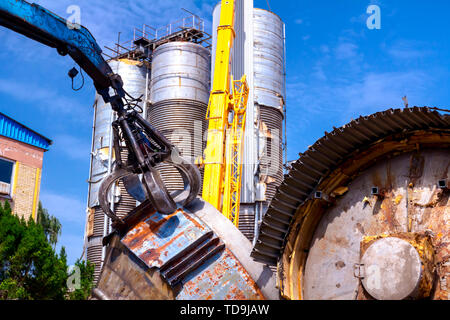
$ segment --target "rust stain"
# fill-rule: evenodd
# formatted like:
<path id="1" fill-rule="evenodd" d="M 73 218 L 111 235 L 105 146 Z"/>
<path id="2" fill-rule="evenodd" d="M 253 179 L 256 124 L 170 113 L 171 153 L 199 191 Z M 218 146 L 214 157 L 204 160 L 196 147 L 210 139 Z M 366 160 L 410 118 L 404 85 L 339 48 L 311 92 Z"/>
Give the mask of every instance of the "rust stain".
<path id="1" fill-rule="evenodd" d="M 160 257 L 162 252 L 166 249 L 184 234 L 180 233 L 170 239 L 167 243 L 158 248 L 153 248 L 148 250 L 141 255 L 140 254 L 141 259 L 147 263 L 148 265 L 152 265 L 151 261 L 152 262 L 155 261 L 159 263 L 161 266 L 162 262 L 159 258 Z"/>
<path id="2" fill-rule="evenodd" d="M 197 221 L 193 218 L 187 213 L 182 210 L 179 211 L 191 222 L 198 228 L 201 230 L 204 230 L 205 229 L 203 225 L 202 225 Z"/>
<path id="3" fill-rule="evenodd" d="M 207 299 L 236 300 L 258 300 L 265 299 L 256 284 L 247 272 L 228 249 L 225 250 L 213 267 L 206 270 L 191 280 L 184 284 L 184 289 L 185 293 L 192 297 L 198 296 L 200 293 L 203 298 Z M 224 288 L 227 288 L 226 292 L 223 292 Z M 218 295 L 223 293 L 223 297 Z"/>
<path id="4" fill-rule="evenodd" d="M 399 205 L 403 198 L 403 196 L 401 195 L 397 195 L 399 196 L 396 196 L 394 200 L 393 200 L 395 204 L 395 205 Z"/>
<path id="5" fill-rule="evenodd" d="M 364 228 L 361 223 L 357 223 L 356 226 L 357 230 L 362 234 L 363 234 L 364 236 L 365 232 Z"/>
<path id="6" fill-rule="evenodd" d="M 372 175 L 372 182 L 373 186 L 377 186 L 381 187 L 382 186 L 382 182 L 380 176 L 379 176 L 377 171 L 374 171 Z"/>
<path id="7" fill-rule="evenodd" d="M 343 261 L 339 261 L 335 263 L 336 268 L 339 270 L 345 267 L 346 265 Z"/>

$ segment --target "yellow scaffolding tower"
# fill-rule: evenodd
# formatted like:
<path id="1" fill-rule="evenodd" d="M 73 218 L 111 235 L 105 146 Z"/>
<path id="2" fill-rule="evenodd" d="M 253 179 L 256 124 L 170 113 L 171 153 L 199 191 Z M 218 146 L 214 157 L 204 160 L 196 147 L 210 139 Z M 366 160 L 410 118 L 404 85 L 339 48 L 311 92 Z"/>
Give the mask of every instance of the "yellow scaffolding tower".
<path id="1" fill-rule="evenodd" d="M 233 81 L 230 71 L 230 65 L 231 49 L 235 38 L 234 21 L 235 1 L 227 0 L 222 0 L 221 5 L 220 24 L 217 31 L 217 42 L 213 83 L 206 119 L 209 123 L 207 145 L 203 161 L 204 167 L 203 199 L 211 204 L 219 210 L 237 226 L 239 222 L 239 216 L 243 143 L 245 128 L 246 109 L 249 91 L 245 75 L 239 80 Z"/>

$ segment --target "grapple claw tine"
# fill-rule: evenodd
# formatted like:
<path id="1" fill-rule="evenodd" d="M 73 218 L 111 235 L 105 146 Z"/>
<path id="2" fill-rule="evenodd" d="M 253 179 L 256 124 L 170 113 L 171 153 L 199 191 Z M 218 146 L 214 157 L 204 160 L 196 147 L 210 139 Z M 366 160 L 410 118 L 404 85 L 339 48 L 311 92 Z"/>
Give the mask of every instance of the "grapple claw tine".
<path id="1" fill-rule="evenodd" d="M 147 190 L 147 193 L 150 199 L 156 210 L 162 214 L 169 214 L 173 213 L 177 209 L 177 205 L 167 190 L 157 170 L 151 167 L 148 171 L 144 173 L 143 178 L 144 184 Z"/>
<path id="2" fill-rule="evenodd" d="M 111 209 L 110 203 L 108 199 L 110 187 L 118 180 L 130 174 L 130 172 L 124 169 L 116 169 L 111 173 L 104 178 L 100 186 L 98 196 L 100 205 L 103 211 L 107 216 L 111 218 L 112 221 L 116 223 L 123 224 L 123 220 L 116 215 Z"/>
<path id="3" fill-rule="evenodd" d="M 140 181 L 139 175 L 135 174 L 124 177 L 123 180 L 124 186 L 126 190 L 133 198 L 142 203 L 143 202 L 148 198 L 146 191 L 142 184 L 141 179 Z"/>
<path id="4" fill-rule="evenodd" d="M 188 205 L 196 198 L 200 191 L 201 185 L 201 177 L 200 172 L 196 166 L 176 154 L 171 160 L 167 162 L 173 166 L 178 170 L 182 177 L 184 185 L 184 192 L 177 197 L 176 201 L 184 206 Z M 188 193 L 186 197 L 187 191 Z"/>

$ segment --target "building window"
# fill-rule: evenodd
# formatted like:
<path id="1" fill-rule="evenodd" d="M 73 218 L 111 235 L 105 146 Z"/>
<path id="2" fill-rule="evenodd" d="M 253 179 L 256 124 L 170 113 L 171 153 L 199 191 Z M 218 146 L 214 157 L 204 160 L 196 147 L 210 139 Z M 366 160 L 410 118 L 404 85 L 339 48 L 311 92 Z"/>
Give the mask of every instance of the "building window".
<path id="1" fill-rule="evenodd" d="M 11 189 L 12 179 L 14 168 L 14 162 L 0 158 L 0 196 L 3 195 L 8 195 L 8 197 L 11 193 Z"/>

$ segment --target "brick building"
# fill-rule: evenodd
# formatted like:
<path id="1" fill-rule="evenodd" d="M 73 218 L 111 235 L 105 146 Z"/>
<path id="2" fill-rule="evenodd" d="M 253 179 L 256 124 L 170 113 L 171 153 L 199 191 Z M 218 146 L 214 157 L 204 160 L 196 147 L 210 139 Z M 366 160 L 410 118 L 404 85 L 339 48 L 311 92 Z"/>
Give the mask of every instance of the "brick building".
<path id="1" fill-rule="evenodd" d="M 52 141 L 4 114 L 0 112 L 0 201 L 9 201 L 14 213 L 26 219 L 32 218 L 36 219 L 39 197 L 43 159 L 44 154 L 49 148 Z"/>

